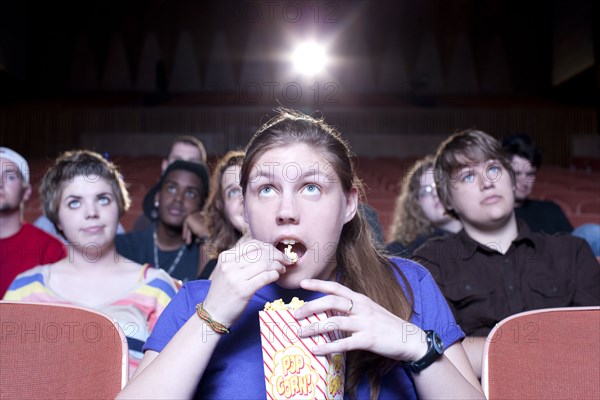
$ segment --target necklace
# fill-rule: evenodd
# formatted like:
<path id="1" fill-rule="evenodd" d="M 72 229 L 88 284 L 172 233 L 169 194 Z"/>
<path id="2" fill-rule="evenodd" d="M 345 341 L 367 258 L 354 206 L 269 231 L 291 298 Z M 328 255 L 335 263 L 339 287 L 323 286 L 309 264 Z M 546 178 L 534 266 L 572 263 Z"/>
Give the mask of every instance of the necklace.
<path id="1" fill-rule="evenodd" d="M 172 263 L 167 270 L 167 272 L 170 276 L 173 271 L 174 271 L 180 260 L 184 252 L 185 248 L 185 244 L 182 245 L 177 254 L 175 259 Z M 154 261 L 154 265 L 156 268 L 160 268 L 158 256 L 157 234 L 155 229 L 153 232 L 153 241 Z"/>

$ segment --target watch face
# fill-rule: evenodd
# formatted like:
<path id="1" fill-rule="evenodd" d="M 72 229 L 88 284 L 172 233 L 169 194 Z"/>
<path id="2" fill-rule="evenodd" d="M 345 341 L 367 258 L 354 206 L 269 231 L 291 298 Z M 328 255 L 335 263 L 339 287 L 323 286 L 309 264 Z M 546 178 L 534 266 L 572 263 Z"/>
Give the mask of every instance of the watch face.
<path id="1" fill-rule="evenodd" d="M 433 344 L 436 351 L 440 354 L 442 354 L 444 350 L 444 345 L 442 340 L 440 336 L 436 333 L 434 333 L 433 338 Z"/>

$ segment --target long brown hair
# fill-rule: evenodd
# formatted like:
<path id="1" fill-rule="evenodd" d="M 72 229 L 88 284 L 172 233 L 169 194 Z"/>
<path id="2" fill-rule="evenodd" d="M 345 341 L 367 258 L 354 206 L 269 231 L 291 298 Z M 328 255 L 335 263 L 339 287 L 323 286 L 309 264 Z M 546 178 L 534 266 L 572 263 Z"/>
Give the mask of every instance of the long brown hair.
<path id="1" fill-rule="evenodd" d="M 235 166 L 241 166 L 244 155 L 244 151 L 229 151 L 219 160 L 211 176 L 210 189 L 210 193 L 204 210 L 208 228 L 210 235 L 210 240 L 208 244 L 209 257 L 213 258 L 217 257 L 220 253 L 232 247 L 241 237 L 243 233 L 237 230 L 225 214 L 225 206 L 222 193 L 222 178 L 224 173 L 227 168 Z"/>
<path id="2" fill-rule="evenodd" d="M 431 234 L 435 230 L 435 226 L 425 215 L 419 202 L 419 198 L 418 193 L 420 188 L 420 184 L 423 174 L 434 167 L 434 160 L 433 156 L 428 156 L 416 161 L 410 170 L 403 178 L 401 191 L 395 202 L 393 221 L 391 228 L 391 236 L 392 240 L 407 245 L 414 241 L 418 236 Z"/>
<path id="3" fill-rule="evenodd" d="M 357 292 L 365 295 L 402 319 L 409 320 L 412 314 L 413 296 L 410 286 L 402 273 L 374 244 L 371 238 L 368 224 L 360 209 L 351 221 L 344 225 L 336 252 L 336 274 L 342 284 Z M 343 190 L 347 194 L 355 187 L 363 198 L 364 192 L 362 184 L 356 175 L 349 147 L 337 131 L 325 123 L 323 119 L 316 119 L 296 111 L 280 108 L 277 115 L 261 127 L 252 138 L 246 148 L 246 154 L 241 171 L 241 185 L 245 194 L 251 171 L 255 163 L 263 154 L 272 149 L 299 143 L 305 144 L 320 152 L 328 161 L 335 171 Z M 377 398 L 380 391 L 380 377 L 395 365 L 395 361 L 367 351 L 351 351 L 347 355 L 345 390 L 351 396 L 355 397 L 359 381 L 366 373 L 370 379 L 371 398 Z M 406 289 L 406 294 L 394 275 L 394 270 L 399 274 Z"/>

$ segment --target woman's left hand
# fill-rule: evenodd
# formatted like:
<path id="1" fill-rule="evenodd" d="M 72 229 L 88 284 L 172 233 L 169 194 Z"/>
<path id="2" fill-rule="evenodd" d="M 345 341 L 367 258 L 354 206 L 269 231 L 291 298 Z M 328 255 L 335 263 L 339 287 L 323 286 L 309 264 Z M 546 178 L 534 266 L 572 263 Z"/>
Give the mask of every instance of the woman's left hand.
<path id="1" fill-rule="evenodd" d="M 337 341 L 315 346 L 312 350 L 315 354 L 319 355 L 356 350 L 366 350 L 399 361 L 410 361 L 419 359 L 424 355 L 427 349 L 426 334 L 417 326 L 404 320 L 393 314 L 366 296 L 355 292 L 348 288 L 336 282 L 311 279 L 301 281 L 302 288 L 327 294 L 323 297 L 309 302 L 295 312 L 294 316 L 299 319 L 314 313 L 320 313 L 330 309 L 340 314 L 318 322 L 318 326 L 313 325 L 304 327 L 299 331 L 302 337 L 312 336 L 316 332 L 340 331 L 344 333 L 346 337 Z"/>

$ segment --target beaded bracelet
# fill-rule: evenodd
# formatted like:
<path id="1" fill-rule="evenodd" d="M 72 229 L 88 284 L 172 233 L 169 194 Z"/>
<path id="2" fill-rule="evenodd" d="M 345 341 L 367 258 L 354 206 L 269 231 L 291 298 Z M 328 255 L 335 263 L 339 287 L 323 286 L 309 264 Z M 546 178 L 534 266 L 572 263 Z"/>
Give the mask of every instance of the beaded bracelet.
<path id="1" fill-rule="evenodd" d="M 205 322 L 213 331 L 219 334 L 225 334 L 223 333 L 229 334 L 230 330 L 224 325 L 212 319 L 210 315 L 203 307 L 203 303 L 201 302 L 197 304 L 196 309 L 197 314 L 201 320 Z"/>

